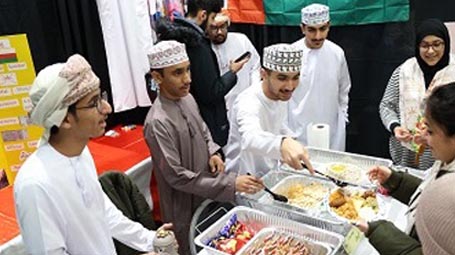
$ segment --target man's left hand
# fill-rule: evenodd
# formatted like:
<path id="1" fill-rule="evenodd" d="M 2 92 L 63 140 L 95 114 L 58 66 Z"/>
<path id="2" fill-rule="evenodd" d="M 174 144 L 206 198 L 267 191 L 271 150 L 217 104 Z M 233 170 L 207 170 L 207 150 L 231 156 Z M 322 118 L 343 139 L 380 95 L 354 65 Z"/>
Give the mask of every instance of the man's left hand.
<path id="1" fill-rule="evenodd" d="M 220 173 L 224 172 L 225 168 L 224 162 L 219 154 L 216 154 L 212 155 L 209 161 L 210 170 L 213 174 Z"/>

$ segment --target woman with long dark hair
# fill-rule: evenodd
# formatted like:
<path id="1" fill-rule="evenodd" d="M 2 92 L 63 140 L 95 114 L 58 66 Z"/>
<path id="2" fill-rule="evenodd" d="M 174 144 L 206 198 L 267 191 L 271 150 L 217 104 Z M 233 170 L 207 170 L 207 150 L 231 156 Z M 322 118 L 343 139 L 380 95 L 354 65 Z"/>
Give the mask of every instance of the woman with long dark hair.
<path id="1" fill-rule="evenodd" d="M 455 173 L 455 82 L 445 85 L 434 88 L 426 102 L 424 121 L 425 127 L 423 137 L 430 151 L 436 160 L 432 167 L 427 171 L 426 176 L 423 180 L 406 173 L 393 171 L 389 168 L 380 166 L 374 167 L 369 171 L 370 179 L 377 182 L 390 191 L 391 196 L 408 205 L 407 220 L 407 227 L 404 233 L 389 221 L 381 220 L 367 223 L 362 221 L 355 223 L 366 235 L 371 243 L 380 253 L 389 255 L 398 254 L 422 254 L 419 239 L 428 243 L 430 247 L 436 247 L 438 242 L 445 245 L 438 248 L 455 250 L 452 244 L 454 242 L 448 240 L 452 233 L 441 239 L 441 235 L 430 235 L 440 230 L 443 231 L 444 221 L 439 221 L 435 218 L 434 223 L 426 222 L 425 226 L 431 226 L 431 228 L 423 227 L 422 222 L 415 230 L 416 214 L 427 215 L 422 210 L 420 200 L 421 194 L 439 178 L 446 175 Z M 453 211 L 440 212 L 432 214 L 436 217 L 445 214 L 453 216 Z M 453 254 L 453 252 L 444 253 L 433 251 L 424 254 Z M 445 194 L 443 193 L 439 199 L 445 199 Z M 424 208 L 430 208 L 424 204 Z M 399 183 L 395 181 L 402 179 Z"/>

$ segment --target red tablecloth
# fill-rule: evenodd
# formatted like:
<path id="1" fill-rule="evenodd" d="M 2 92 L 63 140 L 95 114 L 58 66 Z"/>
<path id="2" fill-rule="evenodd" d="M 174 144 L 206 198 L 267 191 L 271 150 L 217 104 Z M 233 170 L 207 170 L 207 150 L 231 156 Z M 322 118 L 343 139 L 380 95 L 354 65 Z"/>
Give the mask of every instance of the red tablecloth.
<path id="1" fill-rule="evenodd" d="M 13 190 L 12 186 L 10 186 L 0 190 L 0 245 L 5 243 L 10 240 L 16 236 L 20 234 L 19 228 L 16 222 L 15 211 L 14 209 Z"/>
<path id="2" fill-rule="evenodd" d="M 94 159 L 98 174 L 101 174 L 108 170 L 118 170 L 125 171 L 150 156 L 149 150 L 143 137 L 142 130 L 142 126 L 138 126 L 134 129 L 129 131 L 123 131 L 120 126 L 113 129 L 120 134 L 116 137 L 109 137 L 105 136 L 91 140 L 88 145 Z M 13 190 L 11 186 L 0 190 L 0 245 L 5 243 L 15 237 L 20 233 L 16 220 L 14 207 Z M 159 207 L 154 207 L 154 212 L 159 212 Z M 155 194 L 153 200 L 157 202 L 156 191 L 154 191 Z"/>
<path id="3" fill-rule="evenodd" d="M 138 126 L 134 129 L 129 131 L 122 131 L 120 126 L 113 129 L 115 131 L 120 135 L 116 137 L 111 137 L 105 136 L 91 140 L 88 145 L 94 159 L 98 174 L 101 174 L 108 170 L 118 170 L 125 171 L 146 158 L 150 156 L 148 147 L 143 136 L 143 130 L 142 126 Z"/>

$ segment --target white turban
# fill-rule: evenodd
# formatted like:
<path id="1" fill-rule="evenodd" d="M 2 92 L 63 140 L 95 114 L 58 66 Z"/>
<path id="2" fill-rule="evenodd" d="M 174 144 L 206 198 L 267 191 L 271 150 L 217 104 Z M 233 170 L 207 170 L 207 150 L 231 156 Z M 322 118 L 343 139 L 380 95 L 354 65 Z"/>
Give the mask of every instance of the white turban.
<path id="1" fill-rule="evenodd" d="M 40 144 L 47 142 L 50 135 L 50 130 L 53 126 L 60 127 L 67 113 L 68 107 L 98 88 L 99 86 L 99 78 L 93 72 L 87 61 L 81 56 L 77 54 L 70 57 L 66 63 L 60 63 L 49 66 L 40 71 L 35 80 L 29 93 L 33 107 L 30 113 L 30 117 L 33 123 L 41 126 L 45 128 L 44 134 L 41 138 Z"/>

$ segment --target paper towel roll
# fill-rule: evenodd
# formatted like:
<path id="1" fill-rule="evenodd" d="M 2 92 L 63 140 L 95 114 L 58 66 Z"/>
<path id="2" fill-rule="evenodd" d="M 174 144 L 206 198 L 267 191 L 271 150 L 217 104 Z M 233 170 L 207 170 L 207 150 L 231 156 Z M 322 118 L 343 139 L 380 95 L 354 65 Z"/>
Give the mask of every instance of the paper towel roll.
<path id="1" fill-rule="evenodd" d="M 330 127 L 328 124 L 320 123 L 314 124 L 310 123 L 307 127 L 307 142 L 308 142 L 307 146 L 319 148 L 324 149 L 329 149 L 330 145 Z"/>

